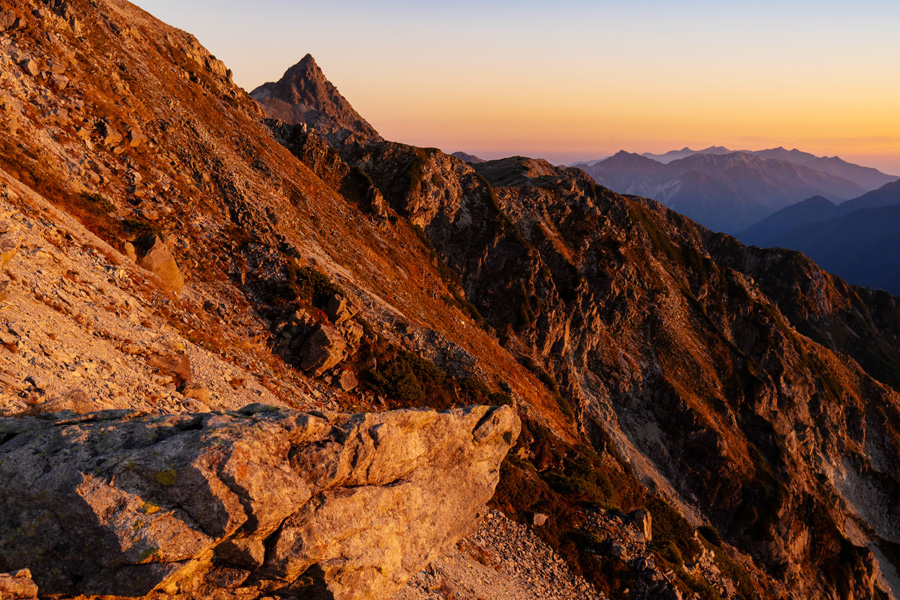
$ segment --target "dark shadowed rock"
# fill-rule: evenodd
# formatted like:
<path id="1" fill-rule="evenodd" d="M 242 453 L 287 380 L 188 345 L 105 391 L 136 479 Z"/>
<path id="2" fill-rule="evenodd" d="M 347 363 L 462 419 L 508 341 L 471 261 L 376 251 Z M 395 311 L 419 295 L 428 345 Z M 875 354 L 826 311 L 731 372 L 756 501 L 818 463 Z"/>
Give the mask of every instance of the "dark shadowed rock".
<path id="1" fill-rule="evenodd" d="M 349 319 L 352 315 L 347 302 L 340 294 L 333 294 L 327 301 L 325 307 L 325 312 L 331 321 L 337 325 Z"/>
<path id="2" fill-rule="evenodd" d="M 646 510 L 637 510 L 628 514 L 628 517 L 631 522 L 643 536 L 646 542 L 652 542 L 652 518 L 650 512 Z"/>
<path id="3" fill-rule="evenodd" d="M 300 365 L 303 370 L 316 376 L 320 375 L 327 370 L 336 365 L 343 359 L 347 343 L 337 330 L 329 326 L 318 324 L 308 336 L 301 347 L 299 355 Z"/>

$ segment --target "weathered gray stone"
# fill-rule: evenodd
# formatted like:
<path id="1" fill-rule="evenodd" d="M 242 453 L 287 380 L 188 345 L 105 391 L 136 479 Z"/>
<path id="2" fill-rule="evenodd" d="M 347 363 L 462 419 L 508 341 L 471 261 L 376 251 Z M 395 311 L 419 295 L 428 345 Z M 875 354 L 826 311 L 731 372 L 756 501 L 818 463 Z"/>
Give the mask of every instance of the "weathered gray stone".
<path id="1" fill-rule="evenodd" d="M 213 589 L 252 585 L 267 592 L 290 587 L 304 573 L 316 571 L 321 584 L 337 599 L 386 596 L 473 529 L 499 478 L 498 465 L 519 433 L 519 422 L 511 408 L 474 407 L 441 412 L 418 410 L 356 415 L 310 414 L 255 405 L 234 413 L 145 417 L 109 412 L 77 417 L 0 419 L 0 531 L 4 531 L 0 562 L 10 568 L 30 568 L 42 594 L 144 596 L 152 592 L 207 598 Z"/>
<path id="2" fill-rule="evenodd" d="M 319 323 L 311 332 L 301 346 L 299 355 L 301 369 L 317 377 L 339 363 L 344 357 L 344 351 L 347 344 L 343 337 L 333 328 Z"/>

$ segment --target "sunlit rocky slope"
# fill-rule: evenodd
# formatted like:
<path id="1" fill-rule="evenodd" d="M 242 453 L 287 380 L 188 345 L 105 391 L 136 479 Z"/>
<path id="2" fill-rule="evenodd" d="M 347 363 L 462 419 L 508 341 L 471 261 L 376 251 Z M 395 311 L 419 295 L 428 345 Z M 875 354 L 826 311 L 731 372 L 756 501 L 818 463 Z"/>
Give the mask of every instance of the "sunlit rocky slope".
<path id="1" fill-rule="evenodd" d="M 730 237 L 714 234 L 650 201 L 615 195 L 580 172 L 521 157 L 470 166 L 440 152 L 383 141 L 307 57 L 267 93 L 296 123 L 271 120 L 191 36 L 166 26 L 124 1 L 2 2 L 0 155 L 5 293 L 0 468 L 4 474 L 0 573 L 27 569 L 43 594 L 247 598 L 278 596 L 387 597 L 412 577 L 398 597 L 609 597 L 878 598 L 898 596 L 898 310 L 895 297 L 845 285 L 796 253 L 746 249 Z M 469 538 L 496 483 L 492 516 Z M 87 559 L 76 544 L 93 539 L 97 560 Z M 403 410 L 424 405 L 449 412 Z"/>

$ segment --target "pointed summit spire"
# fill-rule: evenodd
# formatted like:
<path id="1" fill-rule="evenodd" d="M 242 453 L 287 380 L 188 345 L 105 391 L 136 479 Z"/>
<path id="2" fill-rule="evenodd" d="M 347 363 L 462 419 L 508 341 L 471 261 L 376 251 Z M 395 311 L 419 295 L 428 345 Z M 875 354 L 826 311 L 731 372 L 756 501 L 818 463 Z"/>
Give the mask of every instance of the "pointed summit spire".
<path id="1" fill-rule="evenodd" d="M 341 144 L 352 137 L 354 141 L 369 143 L 383 141 L 377 131 L 359 115 L 331 82 L 327 79 L 311 54 L 306 54 L 300 61 L 288 69 L 279 81 L 266 83 L 249 93 L 260 105 L 269 117 L 277 118 L 292 124 L 304 123 L 335 146 Z"/>
<path id="2" fill-rule="evenodd" d="M 321 98 L 337 92 L 336 88 L 329 82 L 311 54 L 306 54 L 300 61 L 288 69 L 276 84 L 277 90 L 275 96 L 292 104 L 302 103 L 306 104 L 315 103 Z M 318 106 L 310 105 L 314 108 L 320 110 Z"/>

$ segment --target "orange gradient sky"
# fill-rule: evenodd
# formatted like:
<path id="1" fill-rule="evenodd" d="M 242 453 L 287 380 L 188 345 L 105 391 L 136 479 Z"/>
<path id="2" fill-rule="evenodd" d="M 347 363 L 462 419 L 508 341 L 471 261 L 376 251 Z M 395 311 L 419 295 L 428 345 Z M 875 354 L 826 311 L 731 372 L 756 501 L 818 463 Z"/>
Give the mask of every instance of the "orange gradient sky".
<path id="1" fill-rule="evenodd" d="M 138 0 L 139 5 L 164 21 L 191 32 L 234 71 L 235 82 L 248 90 L 276 78 L 308 52 L 356 109 L 386 138 L 449 151 L 462 150 L 488 159 L 515 154 L 544 157 L 558 163 L 599 158 L 623 149 L 634 152 L 659 152 L 689 146 L 696 149 L 712 145 L 751 150 L 781 146 L 842 158 L 900 175 L 900 1 L 727 3 L 695 0 L 679 3 L 644 0 L 617 2 L 562 0 L 558 2 L 467 0 L 453 2 L 260 0 L 251 4 L 234 0 Z"/>

